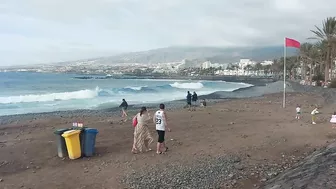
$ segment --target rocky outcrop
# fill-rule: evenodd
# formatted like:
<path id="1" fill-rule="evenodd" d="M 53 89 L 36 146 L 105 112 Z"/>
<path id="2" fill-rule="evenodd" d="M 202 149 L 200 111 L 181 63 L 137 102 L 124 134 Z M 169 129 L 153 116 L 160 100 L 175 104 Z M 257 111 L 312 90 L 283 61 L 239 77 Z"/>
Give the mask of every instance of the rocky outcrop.
<path id="1" fill-rule="evenodd" d="M 336 166 L 335 162 L 336 160 L 336 143 L 333 143 L 321 150 L 315 152 L 306 158 L 300 163 L 296 166 L 291 169 L 268 181 L 263 188 L 266 189 L 332 189 L 336 188 Z"/>

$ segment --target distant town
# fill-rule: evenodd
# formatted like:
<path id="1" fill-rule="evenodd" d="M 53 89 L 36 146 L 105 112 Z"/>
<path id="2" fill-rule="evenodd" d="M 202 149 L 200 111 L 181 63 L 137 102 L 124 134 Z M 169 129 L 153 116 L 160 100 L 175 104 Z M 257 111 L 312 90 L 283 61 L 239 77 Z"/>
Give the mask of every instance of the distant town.
<path id="1" fill-rule="evenodd" d="M 125 75 L 144 76 L 148 75 L 165 76 L 175 76 L 173 75 L 183 76 L 218 75 L 227 76 L 237 75 L 238 76 L 271 76 L 273 75 L 271 67 L 274 62 L 269 60 L 258 62 L 248 59 L 242 59 L 238 62 L 232 63 L 214 63 L 210 61 L 200 62 L 185 59 L 179 62 L 155 63 L 103 63 L 93 60 L 77 61 L 65 63 L 48 64 L 42 65 L 1 68 L 0 69 L 1 72 L 29 72 L 64 73 L 72 73 L 90 75 L 106 75 L 110 76 L 119 75 Z"/>

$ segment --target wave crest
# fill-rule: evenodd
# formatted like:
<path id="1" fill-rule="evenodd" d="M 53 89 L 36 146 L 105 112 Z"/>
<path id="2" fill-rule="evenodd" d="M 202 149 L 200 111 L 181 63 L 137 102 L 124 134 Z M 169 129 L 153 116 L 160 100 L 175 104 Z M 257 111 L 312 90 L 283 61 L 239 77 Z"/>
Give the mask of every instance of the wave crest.
<path id="1" fill-rule="evenodd" d="M 62 101 L 80 99 L 92 99 L 98 97 L 102 97 L 102 99 L 119 97 L 125 95 L 130 96 L 134 95 L 143 94 L 149 95 L 154 94 L 159 97 L 162 95 L 167 94 L 171 95 L 173 93 L 183 96 L 182 93 L 184 94 L 185 90 L 194 90 L 200 93 L 207 94 L 216 91 L 233 91 L 237 89 L 247 87 L 251 85 L 240 83 L 227 83 L 227 87 L 219 89 L 216 83 L 195 81 L 187 83 L 183 82 L 176 82 L 169 84 L 158 85 L 152 86 L 128 86 L 120 88 L 105 89 L 101 89 L 97 87 L 93 90 L 88 89 L 75 91 L 71 92 L 49 93 L 45 94 L 35 94 L 15 96 L 0 97 L 0 104 L 30 103 L 33 102 L 45 102 Z"/>
<path id="2" fill-rule="evenodd" d="M 100 90 L 97 86 L 95 90 L 88 90 L 88 89 L 70 92 L 54 93 L 35 95 L 22 95 L 18 96 L 0 97 L 0 103 L 5 104 L 15 103 L 28 102 L 37 102 L 58 101 L 62 100 L 81 99 L 87 99 L 94 98 L 99 95 L 98 94 Z"/>
<path id="3" fill-rule="evenodd" d="M 169 85 L 176 88 L 185 89 L 200 89 L 204 87 L 204 86 L 201 82 L 193 83 L 182 83 L 176 82 L 172 84 Z"/>
<path id="4" fill-rule="evenodd" d="M 146 88 L 148 86 L 139 86 L 137 87 L 129 86 L 127 87 L 123 87 L 126 89 L 130 89 L 134 90 L 139 91 L 143 88 Z"/>

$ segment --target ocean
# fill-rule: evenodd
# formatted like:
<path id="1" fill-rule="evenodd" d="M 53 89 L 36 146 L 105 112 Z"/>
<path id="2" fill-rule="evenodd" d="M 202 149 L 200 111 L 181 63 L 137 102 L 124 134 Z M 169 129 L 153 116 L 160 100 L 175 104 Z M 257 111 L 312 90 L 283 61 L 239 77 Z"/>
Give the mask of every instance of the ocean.
<path id="1" fill-rule="evenodd" d="M 130 105 L 135 104 L 158 103 L 176 100 L 185 99 L 186 91 L 195 92 L 199 95 L 204 95 L 212 93 L 216 91 L 230 91 L 251 86 L 251 85 L 243 83 L 236 83 L 221 81 L 167 80 L 147 79 L 78 79 L 74 78 L 82 75 L 70 74 L 38 73 L 21 72 L 0 72 L 0 115 L 8 115 L 32 113 L 85 109 L 102 109 L 115 107 L 119 106 L 123 97 Z"/>

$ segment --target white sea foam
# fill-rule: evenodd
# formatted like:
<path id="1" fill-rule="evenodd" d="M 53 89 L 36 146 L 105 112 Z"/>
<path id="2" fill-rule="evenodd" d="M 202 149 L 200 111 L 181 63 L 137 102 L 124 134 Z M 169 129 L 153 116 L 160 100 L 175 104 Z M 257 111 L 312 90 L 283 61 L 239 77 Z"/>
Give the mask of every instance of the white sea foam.
<path id="1" fill-rule="evenodd" d="M 185 89 L 200 89 L 204 87 L 202 83 L 201 82 L 193 83 L 182 83 L 176 82 L 172 84 L 169 85 L 176 88 Z"/>
<path id="2" fill-rule="evenodd" d="M 128 87 L 124 87 L 126 88 L 134 90 L 140 90 L 144 87 L 148 87 L 146 86 L 139 86 L 135 87 L 131 86 L 126 86 Z"/>
<path id="3" fill-rule="evenodd" d="M 176 82 L 181 81 L 185 81 L 185 80 L 171 79 L 137 79 L 140 81 L 152 81 L 156 82 L 161 81 L 175 81 Z"/>
<path id="4" fill-rule="evenodd" d="M 95 98 L 100 90 L 99 87 L 95 87 L 97 88 L 93 90 L 87 90 L 89 89 L 70 92 L 54 93 L 45 94 L 29 95 L 12 96 L 4 97 L 0 97 L 0 103 L 5 104 L 13 103 L 30 102 L 39 102 L 56 101 L 61 100 L 82 99 L 86 99 Z"/>

